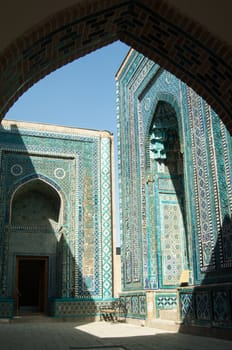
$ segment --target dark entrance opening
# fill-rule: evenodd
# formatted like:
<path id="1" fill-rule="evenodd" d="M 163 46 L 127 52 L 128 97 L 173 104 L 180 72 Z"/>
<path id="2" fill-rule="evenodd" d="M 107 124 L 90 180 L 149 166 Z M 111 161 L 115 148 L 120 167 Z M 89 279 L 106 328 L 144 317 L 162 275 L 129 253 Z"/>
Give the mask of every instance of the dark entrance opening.
<path id="1" fill-rule="evenodd" d="M 47 311 L 47 307 L 48 271 L 48 257 L 17 257 L 17 269 L 16 292 L 16 305 L 18 313 L 44 313 Z"/>

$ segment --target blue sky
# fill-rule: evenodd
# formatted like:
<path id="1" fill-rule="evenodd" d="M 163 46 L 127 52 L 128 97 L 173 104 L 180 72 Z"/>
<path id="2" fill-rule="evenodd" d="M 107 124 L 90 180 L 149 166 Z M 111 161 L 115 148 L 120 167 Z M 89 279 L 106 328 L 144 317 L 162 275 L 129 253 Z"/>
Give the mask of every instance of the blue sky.
<path id="1" fill-rule="evenodd" d="M 125 57 L 129 50 L 129 47 L 119 41 L 112 44 L 83 57 L 57 70 L 38 82 L 20 97 L 6 115 L 6 119 L 44 123 L 60 125 L 111 131 L 115 137 L 115 146 L 116 144 L 116 102 L 115 75 Z M 118 224 L 119 220 L 117 210 L 117 231 L 119 230 Z M 117 233 L 117 245 L 119 245 L 119 234 Z M 118 207 L 118 198 L 116 204 Z"/>
<path id="2" fill-rule="evenodd" d="M 6 115 L 7 119 L 38 122 L 61 125 L 104 130 L 109 130 L 115 133 L 116 122 L 115 91 L 115 75 L 130 48 L 121 42 L 116 42 L 81 58 L 57 70 L 38 82 L 20 97 Z"/>

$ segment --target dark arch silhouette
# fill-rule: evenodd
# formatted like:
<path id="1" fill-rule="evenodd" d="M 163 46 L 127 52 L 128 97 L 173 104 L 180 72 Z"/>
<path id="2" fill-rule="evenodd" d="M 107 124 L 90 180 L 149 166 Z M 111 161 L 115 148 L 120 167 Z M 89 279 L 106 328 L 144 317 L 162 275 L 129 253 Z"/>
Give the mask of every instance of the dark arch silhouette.
<path id="1" fill-rule="evenodd" d="M 120 40 L 131 46 L 173 73 L 188 84 L 210 104 L 220 116 L 230 130 L 232 123 L 230 112 L 232 107 L 231 96 L 231 48 L 206 31 L 199 25 L 183 15 L 175 8 L 160 0 L 153 1 L 145 0 L 113 0 L 109 1 L 93 0 L 79 3 L 49 17 L 29 30 L 4 50 L 0 56 L 0 117 L 3 118 L 5 113 L 22 94 L 36 82 L 51 72 L 73 60 L 115 41 Z"/>

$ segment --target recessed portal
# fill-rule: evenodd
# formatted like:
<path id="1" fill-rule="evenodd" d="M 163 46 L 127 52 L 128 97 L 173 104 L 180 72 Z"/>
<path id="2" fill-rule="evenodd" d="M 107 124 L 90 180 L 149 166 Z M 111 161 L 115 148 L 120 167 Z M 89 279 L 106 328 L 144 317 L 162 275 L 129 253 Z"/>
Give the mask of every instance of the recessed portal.
<path id="1" fill-rule="evenodd" d="M 16 291 L 17 309 L 18 313 L 43 313 L 47 311 L 47 296 L 48 266 L 48 262 L 47 257 L 17 257 L 17 266 L 16 287 Z"/>

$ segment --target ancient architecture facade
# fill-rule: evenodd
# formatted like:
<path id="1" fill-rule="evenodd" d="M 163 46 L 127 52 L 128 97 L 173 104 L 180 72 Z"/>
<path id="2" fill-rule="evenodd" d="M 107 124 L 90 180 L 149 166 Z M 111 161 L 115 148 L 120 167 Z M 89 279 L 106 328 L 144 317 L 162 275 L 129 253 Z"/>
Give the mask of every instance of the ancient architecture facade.
<path id="1" fill-rule="evenodd" d="M 0 241 L 0 317 L 12 317 L 16 314 L 31 312 L 42 312 L 57 317 L 89 317 L 98 315 L 100 303 L 113 300 L 112 272 L 113 268 L 113 226 L 112 185 L 113 139 L 112 134 L 108 132 L 11 121 L 3 121 L 0 131 L 1 140 L 0 149 L 1 162 L 0 169 L 1 176 Z"/>
<path id="2" fill-rule="evenodd" d="M 232 327 L 232 238 L 231 209 L 232 163 L 230 158 L 232 143 L 231 138 L 224 124 L 209 105 L 187 85 L 152 61 L 131 49 L 116 75 L 119 170 L 121 231 L 122 251 L 122 293 L 120 297 L 126 305 L 128 317 L 145 320 L 150 325 L 158 319 L 178 320 L 183 325 L 204 325 L 218 327 Z"/>

